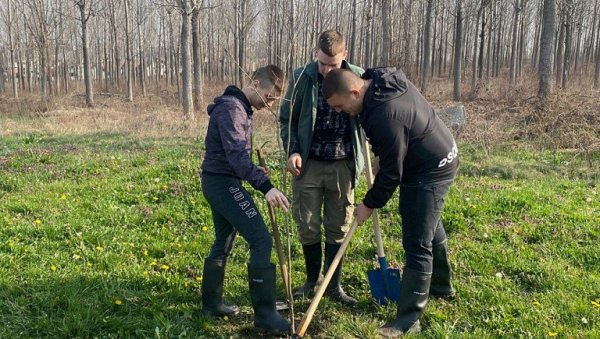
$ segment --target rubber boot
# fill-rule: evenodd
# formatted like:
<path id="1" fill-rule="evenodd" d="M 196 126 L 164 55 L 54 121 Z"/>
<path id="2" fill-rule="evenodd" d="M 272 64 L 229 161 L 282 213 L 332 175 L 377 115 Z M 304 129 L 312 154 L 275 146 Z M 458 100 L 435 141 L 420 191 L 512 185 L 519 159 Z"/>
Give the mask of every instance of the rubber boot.
<path id="1" fill-rule="evenodd" d="M 276 333 L 291 333 L 291 325 L 286 319 L 280 316 L 275 307 L 276 303 L 275 282 L 276 276 L 275 269 L 275 265 L 271 263 L 266 268 L 255 268 L 248 264 L 249 289 L 254 311 L 254 324 L 255 328 L 266 331 Z"/>
<path id="2" fill-rule="evenodd" d="M 315 286 L 319 278 L 321 268 L 322 256 L 322 252 L 321 243 L 319 242 L 312 245 L 302 245 L 305 262 L 306 276 L 306 280 L 304 284 L 294 292 L 293 297 L 299 299 L 305 297 L 309 297 L 313 294 Z"/>
<path id="3" fill-rule="evenodd" d="M 451 283 L 452 272 L 447 253 L 447 243 L 445 240 L 443 243 L 433 246 L 433 271 L 431 279 L 431 284 L 429 292 L 430 296 L 447 300 L 453 300 L 456 295 Z"/>
<path id="4" fill-rule="evenodd" d="M 225 272 L 226 260 L 219 260 L 206 258 L 204 263 L 203 272 L 203 277 L 201 289 L 202 297 L 202 309 L 201 313 L 206 316 L 213 316 L 218 317 L 239 314 L 239 309 L 236 305 L 230 306 L 226 306 L 222 303 L 223 285 Z"/>
<path id="5" fill-rule="evenodd" d="M 431 274 L 421 272 L 407 268 L 403 272 L 399 301 L 397 304 L 397 312 L 396 319 L 382 327 L 378 331 L 381 336 L 388 338 L 397 338 L 406 333 L 417 333 L 421 331 L 419 319 L 423 313 L 428 300 L 428 293 L 431 281 Z"/>
<path id="6" fill-rule="evenodd" d="M 325 292 L 325 295 L 332 299 L 337 301 L 348 306 L 353 306 L 357 304 L 357 300 L 352 297 L 347 295 L 343 290 L 341 286 L 341 275 L 343 260 L 340 261 L 333 275 Z M 341 245 L 333 244 L 325 243 L 325 261 L 324 270 L 326 274 Z"/>

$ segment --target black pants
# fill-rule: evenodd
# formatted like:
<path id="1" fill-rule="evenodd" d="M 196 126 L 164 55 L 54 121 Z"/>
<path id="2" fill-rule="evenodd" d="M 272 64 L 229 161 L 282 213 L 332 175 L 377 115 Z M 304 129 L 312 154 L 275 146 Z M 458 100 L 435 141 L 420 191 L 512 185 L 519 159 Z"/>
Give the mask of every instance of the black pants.
<path id="1" fill-rule="evenodd" d="M 215 239 L 208 258 L 213 259 L 226 259 L 231 253 L 235 240 L 238 231 L 248 243 L 250 248 L 250 266 L 258 268 L 269 267 L 272 247 L 272 239 L 255 203 L 247 191 L 242 185 L 240 180 L 231 176 L 202 174 L 202 188 L 204 196 L 209 203 L 211 208 L 215 232 Z"/>
<path id="2" fill-rule="evenodd" d="M 432 248 L 435 245 L 440 244 L 447 240 L 445 230 L 441 221 L 441 212 L 443 208 L 445 197 L 454 179 L 450 179 L 442 182 L 425 184 L 403 185 L 400 186 L 400 195 L 399 212 L 402 217 L 403 245 L 407 259 L 406 267 L 425 273 L 431 273 L 433 268 L 432 259 L 433 261 Z"/>

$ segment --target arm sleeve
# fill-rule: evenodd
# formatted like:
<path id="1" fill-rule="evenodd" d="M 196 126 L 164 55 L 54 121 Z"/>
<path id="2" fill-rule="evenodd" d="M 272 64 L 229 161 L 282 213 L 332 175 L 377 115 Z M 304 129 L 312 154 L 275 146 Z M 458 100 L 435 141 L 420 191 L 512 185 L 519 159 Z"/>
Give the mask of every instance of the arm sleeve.
<path id="1" fill-rule="evenodd" d="M 298 96 L 296 84 L 297 77 L 294 73 L 290 79 L 283 102 L 280 108 L 279 121 L 281 138 L 283 147 L 286 151 L 288 157 L 294 153 L 299 153 L 300 151 L 297 138 L 298 124 L 298 110 L 299 104 L 295 104 L 295 100 L 302 100 L 301 96 Z"/>
<path id="2" fill-rule="evenodd" d="M 253 188 L 257 189 L 266 194 L 273 186 L 268 177 L 257 166 L 252 163 L 249 152 L 246 149 L 247 142 L 246 137 L 246 112 L 242 109 L 236 106 L 230 106 L 212 114 L 217 114 L 219 120 L 218 123 L 221 140 L 227 161 L 237 176 L 243 180 L 248 181 Z"/>
<path id="3" fill-rule="evenodd" d="M 375 124 L 377 133 L 374 134 L 371 139 L 372 144 L 377 145 L 377 155 L 380 160 L 379 164 L 380 168 L 376 176 L 372 187 L 367 193 L 363 201 L 364 205 L 370 208 L 380 208 L 384 206 L 391 197 L 401 181 L 403 170 L 403 161 L 407 151 L 409 134 L 406 125 L 401 122 L 394 119 L 382 118 Z"/>

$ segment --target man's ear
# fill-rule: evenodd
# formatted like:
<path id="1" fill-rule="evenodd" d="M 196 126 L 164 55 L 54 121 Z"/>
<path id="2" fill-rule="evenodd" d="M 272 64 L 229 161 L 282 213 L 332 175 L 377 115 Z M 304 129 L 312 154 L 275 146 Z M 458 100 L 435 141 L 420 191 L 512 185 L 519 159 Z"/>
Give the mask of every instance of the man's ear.
<path id="1" fill-rule="evenodd" d="M 260 80 L 256 79 L 255 78 L 252 82 L 253 85 L 257 90 L 260 86 Z"/>
<path id="2" fill-rule="evenodd" d="M 343 56 L 343 60 L 346 60 L 348 55 L 348 51 L 347 48 L 344 52 Z"/>
<path id="3" fill-rule="evenodd" d="M 359 99 L 360 95 L 360 91 L 355 89 L 351 89 L 350 91 L 350 95 L 355 99 Z"/>

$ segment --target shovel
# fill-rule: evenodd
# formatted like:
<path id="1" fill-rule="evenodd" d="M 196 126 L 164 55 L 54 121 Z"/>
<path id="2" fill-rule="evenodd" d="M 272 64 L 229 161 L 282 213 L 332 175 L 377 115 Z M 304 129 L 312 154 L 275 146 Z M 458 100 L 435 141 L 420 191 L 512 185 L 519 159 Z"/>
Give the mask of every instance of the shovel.
<path id="1" fill-rule="evenodd" d="M 396 268 L 392 269 L 388 268 L 388 264 L 384 252 L 380 226 L 379 224 L 377 210 L 373 210 L 372 219 L 374 231 L 374 236 L 376 244 L 379 267 L 378 269 L 372 269 L 367 271 L 368 280 L 373 298 L 381 305 L 386 305 L 386 298 L 393 302 L 399 301 L 399 294 L 401 274 L 400 270 Z M 372 172 L 370 155 L 366 138 L 363 131 L 363 149 L 366 166 L 367 185 L 370 190 L 373 184 L 373 172 Z"/>

